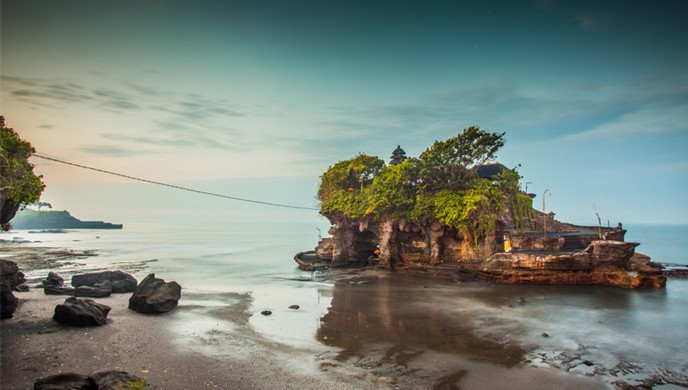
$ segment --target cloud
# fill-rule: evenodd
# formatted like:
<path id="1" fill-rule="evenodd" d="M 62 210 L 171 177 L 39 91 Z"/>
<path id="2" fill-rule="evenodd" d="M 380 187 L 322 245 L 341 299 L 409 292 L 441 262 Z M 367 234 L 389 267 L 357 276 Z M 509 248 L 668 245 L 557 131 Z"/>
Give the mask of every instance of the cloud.
<path id="1" fill-rule="evenodd" d="M 584 140 L 635 135 L 658 135 L 682 131 L 688 131 L 688 106 L 667 107 L 654 107 L 642 109 L 624 114 L 615 120 L 597 125 L 590 129 L 565 136 L 563 139 L 568 140 Z"/>
<path id="2" fill-rule="evenodd" d="M 120 157 L 127 157 L 138 154 L 149 153 L 146 151 L 131 149 L 127 149 L 111 145 L 89 145 L 80 147 L 76 149 L 90 154 L 94 154 L 99 156 Z"/>
<path id="3" fill-rule="evenodd" d="M 97 85 L 79 84 L 70 80 L 2 76 L 3 90 L 8 90 L 13 97 L 26 103 L 47 107 L 65 107 L 78 104 L 80 109 L 91 110 L 95 109 L 120 114 L 128 114 L 137 112 L 139 117 L 149 118 L 150 126 L 145 130 L 156 134 L 143 136 L 131 133 L 138 130 L 125 130 L 119 139 L 111 132 L 103 137 L 109 140 L 118 142 L 125 147 L 119 149 L 115 146 L 109 149 L 99 146 L 82 148 L 83 151 L 96 152 L 114 156 L 128 156 L 130 144 L 140 143 L 165 147 L 198 145 L 213 148 L 226 148 L 232 150 L 247 146 L 241 144 L 241 132 L 227 124 L 227 120 L 247 116 L 246 110 L 231 104 L 226 100 L 194 94 L 178 93 L 153 87 L 127 82 L 110 83 L 106 87 L 107 80 L 100 78 Z"/>

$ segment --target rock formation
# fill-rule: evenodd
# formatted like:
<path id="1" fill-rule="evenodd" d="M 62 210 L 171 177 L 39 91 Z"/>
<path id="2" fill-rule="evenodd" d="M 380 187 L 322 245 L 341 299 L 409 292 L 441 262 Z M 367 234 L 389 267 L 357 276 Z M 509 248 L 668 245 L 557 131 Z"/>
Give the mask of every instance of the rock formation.
<path id="1" fill-rule="evenodd" d="M 79 297 L 102 298 L 110 296 L 112 292 L 112 288 L 107 283 L 103 286 L 98 285 L 94 286 L 79 286 L 74 289 L 74 296 Z"/>
<path id="2" fill-rule="evenodd" d="M 620 224 L 615 228 L 577 226 L 556 221 L 553 212 L 539 212 L 533 208 L 533 194 L 523 192 L 518 171 L 490 161 L 504 144 L 504 133 L 494 133 L 472 126 L 445 141 L 436 141 L 416 158 L 400 158 L 387 165 L 380 158 L 363 154 L 336 163 L 323 173 L 317 196 L 320 201 L 320 213 L 331 222 L 331 239 L 322 239 L 314 252 L 301 252 L 294 258 L 303 270 L 316 270 L 326 263 L 332 267 L 358 267 L 370 265 L 385 269 L 411 269 L 432 270 L 453 268 L 462 271 L 472 271 L 484 278 L 513 283 L 584 283 L 609 284 L 630 287 L 664 287 L 664 278 L 651 263 L 631 262 L 635 245 L 623 243 L 625 232 Z M 402 156 L 403 152 L 399 146 L 393 155 Z"/>
<path id="3" fill-rule="evenodd" d="M 58 285 L 48 285 L 44 286 L 44 293 L 47 295 L 68 295 L 73 296 L 74 294 L 75 289 L 74 288 L 62 285 L 56 286 Z"/>
<path id="4" fill-rule="evenodd" d="M 64 283 L 64 279 L 57 274 L 57 273 L 50 271 L 47 277 L 42 282 L 43 286 L 62 286 Z"/>
<path id="5" fill-rule="evenodd" d="M 166 282 L 162 279 L 156 278 L 152 272 L 145 278 L 140 283 L 129 300 L 129 308 L 140 313 L 162 313 L 170 311 L 176 307 L 181 296 L 181 286 L 175 282 Z"/>
<path id="6" fill-rule="evenodd" d="M 647 256 L 641 255 L 635 256 L 634 249 L 639 243 L 600 240 L 592 242 L 585 250 L 571 253 L 536 251 L 497 253 L 480 264 L 478 275 L 484 279 L 505 283 L 556 284 L 596 284 L 635 288 L 665 288 L 666 277 L 662 276 L 661 266 L 651 262 Z"/>
<path id="7" fill-rule="evenodd" d="M 14 289 L 25 281 L 24 274 L 20 272 L 18 267 L 15 262 L 0 259 L 0 318 L 3 319 L 11 318 L 17 308 L 19 301 L 13 294 Z"/>
<path id="8" fill-rule="evenodd" d="M 73 297 L 68 297 L 63 304 L 56 306 L 53 319 L 62 324 L 72 326 L 101 326 L 107 323 L 106 317 L 111 309 L 108 305 L 100 304 L 90 299 L 80 299 Z"/>
<path id="9" fill-rule="evenodd" d="M 89 376 L 76 373 L 62 373 L 38 379 L 34 384 L 34 390 L 55 390 L 59 389 L 82 390 L 111 390 L 134 389 L 141 389 L 148 388 L 148 383 L 141 378 L 123 371 L 109 370 L 111 371 L 100 371 L 87 375 Z"/>
<path id="10" fill-rule="evenodd" d="M 314 252 L 298 255 L 296 260 L 303 270 L 313 270 L 326 263 L 333 267 L 345 267 L 371 265 L 387 269 L 409 269 L 436 270 L 438 265 L 452 264 L 453 269 L 471 272 L 480 279 L 506 283 L 556 284 L 599 284 L 635 288 L 664 288 L 666 280 L 660 265 L 650 261 L 649 257 L 634 252 L 638 243 L 624 243 L 625 229 L 578 226 L 555 221 L 552 214 L 535 213 L 537 219 L 517 229 L 508 208 L 496 222 L 494 231 L 476 244 L 464 233 L 438 223 L 416 224 L 392 220 L 379 221 L 368 219 L 357 221 L 332 215 L 328 216 L 333 225 L 329 232 L 333 237 L 322 239 Z M 548 236 L 536 229 L 547 220 Z M 509 240 L 510 250 L 505 252 L 504 241 Z"/>
<path id="11" fill-rule="evenodd" d="M 38 379 L 34 384 L 34 390 L 52 390 L 63 389 L 86 390 L 96 390 L 97 388 L 91 379 L 87 376 L 76 373 L 62 373 Z"/>
<path id="12" fill-rule="evenodd" d="M 72 278 L 71 284 L 75 287 L 84 286 L 99 287 L 103 287 L 109 284 L 111 288 L 112 293 L 124 293 L 133 292 L 137 286 L 137 280 L 131 275 L 122 271 L 116 270 L 118 271 L 106 271 L 83 274 L 75 275 Z"/>

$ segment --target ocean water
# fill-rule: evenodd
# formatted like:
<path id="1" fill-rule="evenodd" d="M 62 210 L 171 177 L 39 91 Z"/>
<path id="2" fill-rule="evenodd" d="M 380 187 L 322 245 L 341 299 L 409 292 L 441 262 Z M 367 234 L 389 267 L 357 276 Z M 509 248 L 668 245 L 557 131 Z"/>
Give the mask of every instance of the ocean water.
<path id="1" fill-rule="evenodd" d="M 151 271 L 162 278 L 179 282 L 187 293 L 244 292 L 252 295 L 250 326 L 268 339 L 297 347 L 335 347 L 354 355 L 363 351 L 366 344 L 384 343 L 466 356 L 503 365 L 511 365 L 519 361 L 527 365 L 555 367 L 576 373 L 601 376 L 609 383 L 619 380 L 637 384 L 651 377 L 687 383 L 688 374 L 688 280 L 669 280 L 665 290 L 631 290 L 600 286 L 552 286 L 496 285 L 488 283 L 456 283 L 384 273 L 364 282 L 353 282 L 336 274 L 304 272 L 298 269 L 292 258 L 296 252 L 312 249 L 328 225 L 323 219 L 309 221 L 274 223 L 203 223 L 193 222 L 128 224 L 123 230 L 77 230 L 64 233 L 32 233 L 24 230 L 4 233 L 0 238 L 30 241 L 23 246 L 47 246 L 96 251 L 100 255 L 77 260 L 84 267 L 118 267 L 128 264 L 139 264 L 145 266 L 133 272 L 139 280 Z M 687 264 L 688 226 L 641 225 L 628 227 L 627 241 L 642 242 L 637 250 L 661 262 Z M 179 304 L 210 306 L 224 304 L 213 299 L 201 300 L 193 298 Z M 268 317 L 258 314 L 263 310 L 271 310 L 274 314 Z M 292 304 L 301 305 L 299 310 L 287 309 Z M 587 360 L 591 365 L 577 364 Z"/>

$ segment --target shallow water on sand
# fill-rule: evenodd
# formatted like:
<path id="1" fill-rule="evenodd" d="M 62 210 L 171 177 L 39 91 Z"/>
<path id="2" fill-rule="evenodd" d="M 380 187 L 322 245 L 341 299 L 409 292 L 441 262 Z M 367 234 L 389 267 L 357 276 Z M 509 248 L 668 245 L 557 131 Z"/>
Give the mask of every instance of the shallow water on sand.
<path id="1" fill-rule="evenodd" d="M 139 280 L 151 271 L 161 278 L 178 281 L 195 298 L 179 304 L 210 307 L 220 304 L 213 294 L 229 292 L 251 292 L 249 325 L 266 338 L 288 345 L 312 348 L 337 347 L 339 360 L 365 356 L 369 347 L 382 345 L 396 364 L 405 364 L 428 351 L 471 358 L 508 367 L 519 364 L 554 367 L 581 374 L 594 374 L 610 383 L 620 380 L 637 384 L 654 377 L 660 382 L 687 383 L 688 365 L 684 357 L 688 344 L 688 280 L 670 280 L 665 291 L 639 291 L 597 286 L 535 286 L 476 283 L 459 284 L 442 280 L 382 272 L 367 272 L 361 275 L 345 271 L 313 273 L 298 270 L 292 258 L 296 252 L 312 248 L 317 241 L 317 227 L 324 231 L 327 227 L 321 222 L 260 225 L 131 225 L 120 231 L 70 231 L 66 233 L 34 233 L 15 231 L 2 235 L 3 240 L 31 241 L 23 246 L 52 246 L 97 251 L 99 256 L 76 260 L 90 267 L 116 267 L 122 264 L 153 260 L 134 272 Z M 628 240 L 643 242 L 637 250 L 659 261 L 688 264 L 683 254 L 688 230 L 685 226 L 641 226 L 629 228 Z M 213 326 L 230 327 L 209 318 L 206 325 L 194 323 L 199 332 L 212 332 Z M 272 316 L 260 316 L 261 310 L 272 310 Z M 40 271 L 28 277 L 43 277 L 46 271 Z M 297 311 L 288 307 L 294 304 L 301 306 Z"/>

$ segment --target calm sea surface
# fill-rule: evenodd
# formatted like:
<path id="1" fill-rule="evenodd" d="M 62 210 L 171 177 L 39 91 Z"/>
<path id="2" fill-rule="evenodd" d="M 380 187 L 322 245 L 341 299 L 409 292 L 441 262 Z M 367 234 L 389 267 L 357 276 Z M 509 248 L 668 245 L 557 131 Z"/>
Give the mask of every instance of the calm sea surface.
<path id="1" fill-rule="evenodd" d="M 81 230 L 66 233 L 30 233 L 22 230 L 4 234 L 0 238 L 7 240 L 14 238 L 31 241 L 27 245 L 97 250 L 99 256 L 78 260 L 90 267 L 116 267 L 122 263 L 145 263 L 146 268 L 134 272 L 139 280 L 149 272 L 167 280 L 176 280 L 186 292 L 250 292 L 253 298 L 252 312 L 270 309 L 274 314 L 270 318 L 258 314 L 251 317 L 251 327 L 273 341 L 297 346 L 329 345 L 354 352 L 366 343 L 385 342 L 460 354 L 500 364 L 514 363 L 508 359 L 530 360 L 532 365 L 556 365 L 558 356 L 574 354 L 583 360 L 594 361 L 600 375 L 608 375 L 610 384 L 618 375 L 626 380 L 634 375 L 644 377 L 665 369 L 677 375 L 686 375 L 688 371 L 688 280 L 669 280 L 665 291 L 639 291 L 599 286 L 522 286 L 522 285 L 494 285 L 488 283 L 451 284 L 445 281 L 404 277 L 387 273 L 365 284 L 342 281 L 337 275 L 317 274 L 298 270 L 292 256 L 299 251 L 313 249 L 318 239 L 318 228 L 326 232 L 327 224 L 323 220 L 300 223 L 232 224 L 208 224 L 190 223 L 125 225 L 125 230 Z M 651 256 L 655 261 L 688 265 L 688 226 L 628 225 L 627 240 L 641 242 L 638 251 Z M 495 345 L 512 345 L 511 358 L 496 352 Z M 615 368 L 630 362 L 630 377 L 623 377 Z M 221 303 L 209 301 L 181 302 L 181 304 L 220 305 Z M 297 312 L 287 306 L 297 304 L 302 307 Z"/>

